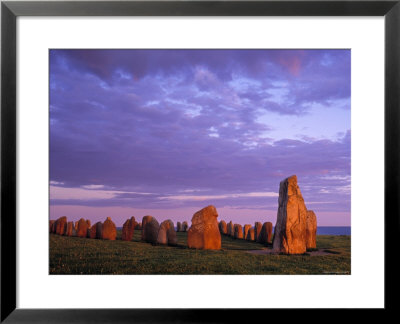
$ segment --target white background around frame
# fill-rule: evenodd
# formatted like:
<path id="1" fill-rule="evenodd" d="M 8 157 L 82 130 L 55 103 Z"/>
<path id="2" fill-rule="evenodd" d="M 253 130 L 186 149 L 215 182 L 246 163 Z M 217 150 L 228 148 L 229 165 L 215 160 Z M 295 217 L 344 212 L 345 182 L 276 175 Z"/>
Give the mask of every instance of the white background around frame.
<path id="1" fill-rule="evenodd" d="M 243 17 L 211 18 L 190 17 L 168 18 L 114 18 L 18 17 L 18 124 L 18 148 L 17 283 L 17 308 L 171 308 L 221 307 L 225 308 L 318 307 L 384 307 L 384 19 L 364 17 L 328 18 Z M 352 271 L 351 275 L 301 275 L 296 276 L 266 275 L 195 275 L 157 275 L 113 275 L 107 276 L 85 275 L 48 275 L 48 48 L 342 48 L 350 48 L 352 52 L 352 205 Z"/>

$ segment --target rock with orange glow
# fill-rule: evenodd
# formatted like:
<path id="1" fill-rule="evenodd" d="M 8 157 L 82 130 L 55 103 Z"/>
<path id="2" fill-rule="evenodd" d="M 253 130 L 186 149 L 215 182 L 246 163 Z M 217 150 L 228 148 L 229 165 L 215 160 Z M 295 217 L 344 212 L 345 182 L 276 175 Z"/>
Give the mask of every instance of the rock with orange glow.
<path id="1" fill-rule="evenodd" d="M 259 242 L 260 234 L 261 234 L 262 224 L 259 222 L 255 222 L 255 227 L 254 225 L 255 233 L 255 241 L 258 242 Z"/>
<path id="2" fill-rule="evenodd" d="M 86 220 L 86 222 L 88 226 L 89 229 L 91 226 L 91 221 L 90 220 Z"/>
<path id="3" fill-rule="evenodd" d="M 187 232 L 188 228 L 188 224 L 187 221 L 184 221 L 182 224 L 182 230 L 183 232 Z"/>
<path id="4" fill-rule="evenodd" d="M 222 219 L 219 223 L 219 229 L 221 234 L 225 234 L 226 236 L 228 229 L 226 222 L 223 220 Z"/>
<path id="5" fill-rule="evenodd" d="M 63 216 L 59 218 L 55 221 L 55 233 L 59 235 L 65 235 L 65 234 L 67 227 L 67 217 L 65 216 Z"/>
<path id="6" fill-rule="evenodd" d="M 95 223 L 93 226 L 87 229 L 87 238 L 96 239 L 97 237 L 96 228 Z"/>
<path id="7" fill-rule="evenodd" d="M 125 241 L 131 241 L 133 237 L 136 222 L 134 217 L 132 216 L 130 219 L 126 220 L 124 224 L 123 223 L 122 234 L 121 239 Z"/>
<path id="8" fill-rule="evenodd" d="M 107 217 L 103 224 L 102 229 L 102 239 L 107 240 L 116 240 L 117 232 L 116 226 L 114 222 L 112 221 L 110 217 Z"/>
<path id="9" fill-rule="evenodd" d="M 221 249 L 221 235 L 218 227 L 218 223 L 217 219 L 218 215 L 216 208 L 212 205 L 209 205 L 194 214 L 192 218 L 192 222 L 191 226 L 188 231 L 188 235 L 187 240 L 189 248 L 202 249 L 212 249 L 217 250 Z"/>
<path id="10" fill-rule="evenodd" d="M 277 219 L 275 227 L 273 243 L 273 251 L 287 254 L 302 254 L 306 252 L 306 235 L 307 209 L 299 187 L 297 182 L 297 178 L 295 175 L 281 181 L 279 195 L 279 205 L 277 215 Z"/>
<path id="11" fill-rule="evenodd" d="M 158 234 L 157 239 L 157 244 L 170 245 L 177 245 L 177 236 L 175 231 L 173 222 L 170 220 L 166 220 L 161 223 Z"/>
<path id="12" fill-rule="evenodd" d="M 306 227 L 306 248 L 309 249 L 315 249 L 316 247 L 316 243 L 317 223 L 317 219 L 315 213 L 311 210 L 307 210 Z"/>
<path id="13" fill-rule="evenodd" d="M 143 217 L 142 222 L 142 240 L 149 243 L 156 243 L 159 229 L 159 224 L 157 220 L 152 216 L 147 215 Z"/>
<path id="14" fill-rule="evenodd" d="M 250 241 L 254 241 L 255 239 L 255 232 L 254 228 L 250 228 L 247 234 L 246 239 L 246 240 Z"/>
<path id="15" fill-rule="evenodd" d="M 243 239 L 243 229 L 241 225 L 239 224 L 234 224 L 234 238 L 237 239 Z"/>
<path id="16" fill-rule="evenodd" d="M 65 235 L 68 236 L 74 236 L 75 231 L 74 224 L 72 221 L 71 222 L 67 222 L 67 225 Z"/>
<path id="17" fill-rule="evenodd" d="M 231 220 L 227 225 L 227 235 L 231 236 L 232 238 L 234 235 L 234 226 Z"/>
<path id="18" fill-rule="evenodd" d="M 87 236 L 87 232 L 88 226 L 86 221 L 82 218 L 77 222 L 76 232 L 78 233 L 76 235 L 79 237 L 86 238 Z"/>
<path id="19" fill-rule="evenodd" d="M 250 224 L 245 224 L 243 230 L 244 234 L 243 232 L 243 238 L 246 239 L 247 239 L 247 235 L 249 230 L 250 230 L 251 226 Z"/>

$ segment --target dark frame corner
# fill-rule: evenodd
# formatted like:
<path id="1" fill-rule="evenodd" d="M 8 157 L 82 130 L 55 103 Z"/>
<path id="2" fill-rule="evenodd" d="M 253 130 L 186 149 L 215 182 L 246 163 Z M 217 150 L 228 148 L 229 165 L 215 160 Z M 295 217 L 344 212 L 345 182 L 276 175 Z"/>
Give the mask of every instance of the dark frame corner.
<path id="1" fill-rule="evenodd" d="M 393 310 L 396 306 L 396 299 L 390 299 L 399 283 L 396 267 L 388 265 L 398 254 L 394 240 L 399 236 L 400 221 L 399 217 L 400 207 L 400 174 L 399 170 L 400 154 L 400 0 L 350 0 L 346 1 L 324 0 L 303 1 L 299 0 L 266 0 L 264 1 L 121 1 L 77 1 L 2 1 L 1 6 L 1 221 L 1 316 L 0 321 L 10 323 L 75 323 L 96 322 L 108 323 L 149 322 L 181 322 L 185 323 L 204 322 L 228 322 L 237 320 L 238 310 L 171 310 L 84 310 L 69 309 L 57 310 L 42 309 L 32 310 L 16 308 L 16 125 L 16 17 L 21 16 L 385 16 L 385 22 L 385 254 L 385 310 Z M 265 310 L 251 310 L 251 317 L 266 317 Z"/>

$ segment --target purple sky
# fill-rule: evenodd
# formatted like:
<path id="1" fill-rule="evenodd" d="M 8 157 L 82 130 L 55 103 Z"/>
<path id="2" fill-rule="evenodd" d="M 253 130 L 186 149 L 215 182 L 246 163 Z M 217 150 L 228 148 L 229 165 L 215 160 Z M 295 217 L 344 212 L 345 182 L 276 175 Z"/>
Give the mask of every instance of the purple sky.
<path id="1" fill-rule="evenodd" d="M 215 205 L 222 219 L 243 224 L 270 221 L 275 224 L 280 180 L 296 173 L 307 208 L 315 211 L 319 225 L 350 225 L 350 50 L 50 50 L 50 219 L 65 215 L 72 221 L 82 217 L 97 221 L 110 215 L 119 227 L 131 215 L 140 220 L 146 214 L 154 215 L 160 221 L 169 218 L 175 221 L 190 220 L 194 212 L 210 204 Z"/>

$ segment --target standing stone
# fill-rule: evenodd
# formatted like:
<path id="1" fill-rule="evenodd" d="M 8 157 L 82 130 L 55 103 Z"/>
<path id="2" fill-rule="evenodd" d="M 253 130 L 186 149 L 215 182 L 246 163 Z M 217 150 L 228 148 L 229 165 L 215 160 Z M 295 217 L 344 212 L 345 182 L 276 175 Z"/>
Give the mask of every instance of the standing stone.
<path id="1" fill-rule="evenodd" d="M 191 221 L 192 221 L 191 227 L 189 228 L 187 240 L 189 248 L 204 249 L 213 249 L 217 250 L 221 249 L 221 236 L 219 231 L 217 218 L 218 214 L 216 209 L 213 205 L 209 205 L 194 214 Z"/>
<path id="2" fill-rule="evenodd" d="M 158 244 L 171 245 L 177 245 L 177 236 L 175 231 L 173 222 L 170 220 L 166 220 L 161 223 L 158 234 L 157 238 L 157 242 Z"/>
<path id="3" fill-rule="evenodd" d="M 227 234 L 232 237 L 234 236 L 234 226 L 232 222 L 233 221 L 230 221 L 227 226 Z"/>
<path id="4" fill-rule="evenodd" d="M 78 225 L 79 221 L 75 221 L 74 226 L 75 224 L 75 229 L 79 228 L 78 227 Z"/>
<path id="5" fill-rule="evenodd" d="M 247 239 L 247 235 L 249 230 L 250 230 L 251 226 L 250 224 L 245 224 L 244 227 L 244 233 L 243 238 L 246 239 Z"/>
<path id="6" fill-rule="evenodd" d="M 103 224 L 102 229 L 102 239 L 107 240 L 116 240 L 117 232 L 115 223 L 112 221 L 110 217 L 107 217 Z"/>
<path id="7" fill-rule="evenodd" d="M 280 183 L 279 200 L 279 204 L 273 242 L 273 248 L 274 252 L 279 252 L 287 254 L 302 254 L 306 252 L 306 225 L 307 211 L 306 206 L 297 182 L 297 177 L 294 175 L 284 180 Z"/>
<path id="8" fill-rule="evenodd" d="M 182 224 L 182 230 L 183 232 L 187 232 L 188 228 L 188 224 L 187 221 L 184 221 Z"/>
<path id="9" fill-rule="evenodd" d="M 177 232 L 181 232 L 182 230 L 182 226 L 181 222 L 177 222 Z"/>
<path id="10" fill-rule="evenodd" d="M 77 229 L 76 227 L 77 234 L 75 234 L 79 237 L 85 238 L 87 237 L 87 233 L 88 225 L 86 221 L 82 218 L 78 221 L 77 225 Z"/>
<path id="11" fill-rule="evenodd" d="M 159 229 L 159 224 L 157 220 L 153 217 L 148 215 L 143 217 L 142 222 L 142 240 L 149 243 L 156 243 Z"/>
<path id="12" fill-rule="evenodd" d="M 237 239 L 243 239 L 243 229 L 241 225 L 239 224 L 234 224 L 234 238 Z"/>
<path id="13" fill-rule="evenodd" d="M 132 216 L 130 219 L 126 220 L 124 224 L 123 223 L 122 234 L 121 239 L 125 241 L 131 241 L 133 237 L 135 225 L 136 222 L 134 217 Z"/>
<path id="14" fill-rule="evenodd" d="M 246 239 L 246 240 L 250 241 L 254 241 L 255 239 L 255 232 L 254 228 L 250 228 L 247 234 Z"/>
<path id="15" fill-rule="evenodd" d="M 92 239 L 96 239 L 97 237 L 96 228 L 97 230 L 95 223 L 93 226 L 87 229 L 87 237 Z"/>
<path id="16" fill-rule="evenodd" d="M 270 222 L 265 222 L 262 227 L 258 242 L 263 244 L 267 244 L 271 242 L 272 234 L 272 223 Z"/>
<path id="17" fill-rule="evenodd" d="M 96 235 L 96 239 L 102 239 L 103 224 L 102 222 L 98 222 L 91 227 L 94 228 L 95 228 Z"/>
<path id="18" fill-rule="evenodd" d="M 66 230 L 67 226 L 67 217 L 65 216 L 63 216 L 59 218 L 55 221 L 55 233 L 59 235 L 65 235 Z"/>
<path id="19" fill-rule="evenodd" d="M 254 225 L 255 231 L 255 241 L 258 242 L 259 242 L 260 234 L 261 234 L 262 224 L 259 222 L 255 222 L 255 227 Z"/>
<path id="20" fill-rule="evenodd" d="M 72 221 L 67 223 L 67 226 L 65 234 L 67 236 L 74 236 L 75 229 L 74 226 L 74 221 L 73 223 Z"/>
<path id="21" fill-rule="evenodd" d="M 309 249 L 315 249 L 316 247 L 316 241 L 317 225 L 317 221 L 315 213 L 311 210 L 307 210 L 306 227 L 306 248 Z"/>

